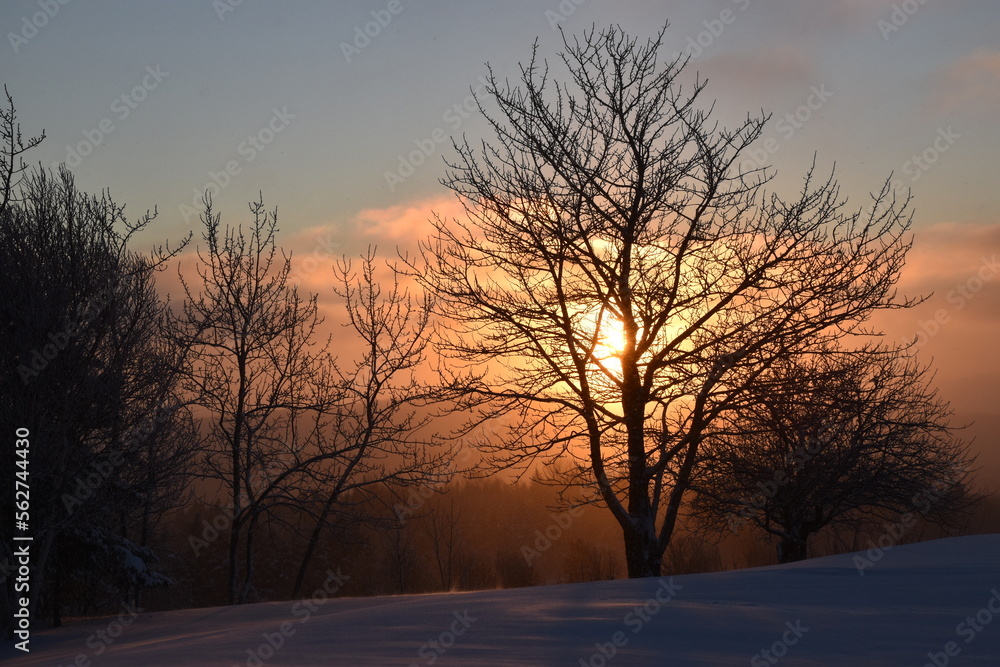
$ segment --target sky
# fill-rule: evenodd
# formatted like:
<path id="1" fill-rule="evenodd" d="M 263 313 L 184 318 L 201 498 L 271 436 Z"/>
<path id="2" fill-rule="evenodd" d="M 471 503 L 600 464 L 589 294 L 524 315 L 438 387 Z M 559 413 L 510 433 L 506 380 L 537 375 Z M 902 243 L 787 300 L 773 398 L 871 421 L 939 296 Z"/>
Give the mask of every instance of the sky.
<path id="1" fill-rule="evenodd" d="M 892 339 L 919 338 L 921 357 L 939 368 L 937 382 L 976 441 L 986 478 L 1000 481 L 1000 406 L 998 251 L 1000 246 L 1000 195 L 993 168 L 1000 138 L 1000 3 L 971 0 L 715 0 L 699 2 L 612 0 L 345 0 L 334 2 L 239 0 L 4 0 L 0 5 L 0 80 L 13 96 L 26 136 L 45 130 L 48 138 L 28 156 L 48 168 L 66 162 L 85 191 L 109 189 L 134 217 L 156 206 L 160 216 L 142 242 L 176 240 L 197 227 L 197 202 L 208 187 L 225 222 L 246 220 L 246 203 L 262 195 L 268 207 L 278 207 L 282 244 L 296 252 L 298 276 L 308 288 L 329 294 L 331 260 L 377 243 L 384 252 L 416 243 L 432 211 L 457 215 L 454 197 L 440 184 L 451 137 L 490 138 L 470 98 L 490 65 L 498 77 L 515 77 L 537 39 L 540 55 L 553 60 L 561 45 L 560 28 L 568 35 L 615 23 L 639 38 L 651 37 L 668 20 L 664 50 L 691 56 L 690 68 L 707 78 L 706 100 L 715 100 L 717 118 L 729 124 L 761 109 L 774 115 L 750 158 L 774 165 L 776 191 L 793 197 L 814 156 L 822 173 L 835 165 L 844 193 L 857 208 L 890 176 L 914 195 L 914 247 L 899 287 L 903 295 L 934 294 L 921 307 L 878 320 Z"/>

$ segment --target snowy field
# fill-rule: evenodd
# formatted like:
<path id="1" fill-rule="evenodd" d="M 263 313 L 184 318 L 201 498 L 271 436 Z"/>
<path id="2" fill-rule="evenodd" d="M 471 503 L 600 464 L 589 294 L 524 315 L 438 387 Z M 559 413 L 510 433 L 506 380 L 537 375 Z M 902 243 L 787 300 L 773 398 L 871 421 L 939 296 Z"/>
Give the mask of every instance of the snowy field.
<path id="1" fill-rule="evenodd" d="M 470 593 L 323 600 L 322 591 L 311 604 L 284 602 L 115 617 L 76 622 L 69 627 L 33 634 L 30 657 L 19 657 L 8 641 L 0 654 L 6 664 L 87 666 L 208 665 L 570 665 L 913 665 L 1000 665 L 1000 534 L 941 540 L 891 548 L 875 562 L 862 553 L 815 559 L 792 565 L 650 580 L 604 582 Z"/>

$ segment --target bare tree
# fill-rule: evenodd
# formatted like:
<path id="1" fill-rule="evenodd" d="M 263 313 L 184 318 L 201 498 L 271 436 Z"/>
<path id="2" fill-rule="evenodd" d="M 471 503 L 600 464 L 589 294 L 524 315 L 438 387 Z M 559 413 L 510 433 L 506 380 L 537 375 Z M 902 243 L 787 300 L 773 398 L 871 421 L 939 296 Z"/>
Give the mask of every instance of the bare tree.
<path id="1" fill-rule="evenodd" d="M 392 523 L 387 527 L 380 530 L 379 535 L 388 559 L 388 566 L 395 588 L 394 592 L 400 594 L 406 594 L 414 570 L 415 563 L 414 542 L 415 534 L 410 524 L 399 517 L 395 517 Z"/>
<path id="2" fill-rule="evenodd" d="M 461 510 L 456 510 L 454 497 L 449 497 L 446 503 L 443 498 L 439 498 L 435 506 L 430 512 L 424 523 L 425 534 L 430 544 L 433 561 L 439 580 L 441 590 L 446 591 L 450 590 L 455 582 L 455 568 L 459 555 L 460 538 L 461 534 L 459 524 L 461 517 Z"/>
<path id="3" fill-rule="evenodd" d="M 253 221 L 248 230 L 221 227 L 210 200 L 206 199 L 204 242 L 198 270 L 199 289 L 185 281 L 186 300 L 177 327 L 182 345 L 193 349 L 187 388 L 211 417 L 213 427 L 205 443 L 206 476 L 220 481 L 231 505 L 229 556 L 229 603 L 245 603 L 252 593 L 254 577 L 254 538 L 261 521 L 288 522 L 282 517 L 294 516 L 298 530 L 304 514 L 313 521 L 291 593 L 298 596 L 321 536 L 344 499 L 377 485 L 426 483 L 442 475 L 451 457 L 449 447 L 434 449 L 429 437 L 418 435 L 435 415 L 420 408 L 441 392 L 418 382 L 413 371 L 422 364 L 427 343 L 426 303 L 417 303 L 395 283 L 384 292 L 375 278 L 374 250 L 363 259 L 360 277 L 346 261 L 334 269 L 341 286 L 334 289 L 347 305 L 348 325 L 362 345 L 359 358 L 349 363 L 338 362 L 329 352 L 330 340 L 319 341 L 317 296 L 302 297 L 288 279 L 292 262 L 276 244 L 277 212 L 267 213 L 259 201 L 250 206 Z"/>
<path id="4" fill-rule="evenodd" d="M 848 210 L 833 178 L 817 183 L 811 168 L 799 195 L 788 202 L 766 191 L 767 171 L 740 167 L 740 155 L 760 134 L 768 117 L 749 117 L 735 130 L 720 129 L 696 104 L 705 84 L 680 85 L 683 60 L 659 61 L 663 32 L 643 45 L 614 27 L 563 43 L 568 82 L 556 83 L 536 54 L 522 69 L 518 86 L 499 82 L 491 72 L 485 94 L 498 110 L 492 113 L 478 101 L 498 141 L 477 147 L 461 142 L 444 181 L 465 203 L 465 220 L 434 219 L 434 232 L 410 270 L 435 299 L 443 322 L 439 350 L 453 361 L 448 381 L 464 395 L 463 407 L 477 411 L 467 429 L 491 422 L 488 436 L 477 439 L 489 467 L 525 470 L 535 462 L 565 456 L 582 463 L 580 483 L 613 514 L 623 532 L 629 577 L 657 576 L 708 426 L 745 396 L 757 377 L 774 363 L 859 331 L 859 326 L 877 309 L 908 306 L 892 290 L 908 250 L 909 201 L 897 201 L 886 184 L 866 217 Z"/>
<path id="5" fill-rule="evenodd" d="M 100 198 L 78 191 L 70 172 L 62 168 L 57 176 L 43 169 L 23 176 L 0 211 L 0 347 L 5 351 L 0 396 L 0 416 L 4 424 L 18 425 L 30 431 L 31 457 L 32 609 L 38 613 L 40 600 L 48 599 L 57 623 L 61 604 L 75 601 L 62 595 L 70 562 L 57 556 L 73 548 L 72 566 L 97 580 L 114 599 L 135 598 L 143 586 L 167 582 L 154 568 L 155 554 L 147 547 L 150 525 L 147 507 L 168 508 L 177 500 L 176 485 L 185 483 L 186 465 L 170 471 L 156 469 L 160 461 L 185 462 L 189 443 L 182 434 L 185 412 L 172 409 L 177 378 L 174 352 L 166 344 L 162 331 L 163 307 L 155 291 L 154 274 L 175 252 L 161 248 L 146 256 L 131 249 L 132 237 L 151 222 L 156 212 L 132 222 L 106 192 Z M 5 169 L 14 162 L 20 140 L 6 146 Z"/>
<path id="6" fill-rule="evenodd" d="M 203 247 L 198 251 L 197 283 L 182 278 L 186 297 L 174 324 L 180 346 L 191 349 L 186 388 L 209 417 L 210 429 L 204 443 L 205 476 L 220 482 L 230 504 L 231 518 L 228 557 L 228 594 L 230 604 L 246 602 L 253 584 L 254 531 L 271 497 L 275 479 L 301 467 L 301 461 L 317 443 L 323 418 L 336 399 L 325 368 L 329 365 L 327 344 L 317 338 L 320 321 L 315 296 L 302 297 L 288 281 L 290 261 L 276 246 L 277 211 L 266 212 L 262 200 L 250 204 L 252 221 L 247 229 L 220 226 L 220 216 L 214 213 L 210 198 L 205 197 Z M 243 556 L 242 583 L 239 559 Z"/>
<path id="7" fill-rule="evenodd" d="M 430 484 L 439 485 L 449 478 L 455 449 L 427 428 L 441 415 L 435 408 L 447 395 L 441 387 L 418 379 L 418 373 L 425 365 L 429 334 L 430 303 L 427 297 L 415 297 L 400 285 L 396 273 L 384 287 L 376 278 L 376 251 L 372 247 L 360 260 L 360 271 L 346 258 L 334 265 L 335 293 L 343 301 L 347 316 L 345 345 L 353 338 L 361 347 L 356 359 L 334 364 L 331 370 L 340 399 L 327 419 L 320 444 L 321 458 L 316 461 L 314 478 L 320 481 L 320 496 L 324 496 L 293 585 L 292 597 L 298 596 L 317 545 L 330 518 L 347 495 L 389 485 L 391 489 Z M 388 525 L 394 548 L 401 547 L 402 526 Z M 413 535 L 406 533 L 406 546 Z"/>
<path id="8" fill-rule="evenodd" d="M 12 97 L 5 84 L 4 90 L 8 108 L 0 109 L 0 210 L 4 209 L 12 200 L 12 196 L 16 194 L 22 175 L 27 169 L 27 165 L 21 156 L 26 152 L 41 143 L 45 138 L 44 130 L 37 136 L 24 141 L 21 131 Z"/>
<path id="9" fill-rule="evenodd" d="M 829 525 L 842 526 L 856 531 L 910 512 L 928 519 L 949 517 L 972 500 L 966 486 L 972 461 L 949 425 L 950 410 L 931 387 L 928 369 L 898 351 L 882 349 L 859 355 L 828 353 L 804 360 L 776 365 L 759 387 L 759 396 L 744 408 L 734 411 L 705 437 L 703 473 L 693 485 L 699 493 L 694 504 L 698 514 L 720 529 L 749 523 L 778 538 L 778 556 L 781 563 L 807 558 L 809 537 Z"/>

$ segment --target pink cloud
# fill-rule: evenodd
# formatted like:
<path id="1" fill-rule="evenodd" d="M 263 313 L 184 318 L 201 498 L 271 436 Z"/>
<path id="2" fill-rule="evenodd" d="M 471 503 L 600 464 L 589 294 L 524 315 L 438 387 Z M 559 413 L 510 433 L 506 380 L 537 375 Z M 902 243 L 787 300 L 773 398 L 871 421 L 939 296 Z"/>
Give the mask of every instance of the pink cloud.
<path id="1" fill-rule="evenodd" d="M 931 295 L 923 304 L 910 309 L 880 313 L 871 324 L 885 333 L 888 344 L 916 340 L 917 354 L 922 362 L 933 366 L 935 373 L 934 383 L 942 398 L 950 402 L 955 413 L 953 425 L 973 424 L 959 436 L 972 443 L 973 452 L 979 454 L 980 483 L 991 488 L 1000 488 L 1000 411 L 996 399 L 1000 389 L 1000 356 L 997 352 L 997 333 L 1000 329 L 1000 231 L 1000 223 L 977 225 L 971 224 L 939 223 L 916 231 L 914 243 L 898 285 L 900 296 Z"/>
<path id="2" fill-rule="evenodd" d="M 918 231 L 898 286 L 900 295 L 909 297 L 928 296 L 925 302 L 914 308 L 880 314 L 874 321 L 875 326 L 884 331 L 889 342 L 916 340 L 919 355 L 925 363 L 932 361 L 938 370 L 938 379 L 946 398 L 968 410 L 999 414 L 994 396 L 1000 388 L 1000 354 L 996 354 L 996 336 L 1000 325 L 1000 223 L 984 225 L 941 223 Z"/>
<path id="3" fill-rule="evenodd" d="M 445 218 L 460 217 L 464 215 L 464 210 L 458 200 L 452 194 L 430 199 L 382 208 L 367 209 L 360 211 L 353 222 L 355 228 L 363 237 L 414 247 L 418 241 L 426 237 L 433 230 L 430 221 L 435 214 Z"/>
<path id="4" fill-rule="evenodd" d="M 950 289 L 969 280 L 994 255 L 1000 253 L 1000 223 L 982 225 L 950 223 L 940 223 L 915 231 L 914 245 L 908 256 L 907 265 L 900 282 L 900 288 L 910 293 L 940 292 L 946 288 Z"/>
<path id="5" fill-rule="evenodd" d="M 397 252 L 413 254 L 417 249 L 419 241 L 427 237 L 432 230 L 431 220 L 435 214 L 444 218 L 461 217 L 464 213 L 460 203 L 451 195 L 439 197 L 380 208 L 363 209 L 348 220 L 324 223 L 306 228 L 281 241 L 282 246 L 293 253 L 293 280 L 305 290 L 312 292 L 328 292 L 334 280 L 332 265 L 343 257 L 356 258 L 365 253 L 368 246 L 377 247 L 379 258 L 396 259 Z"/>

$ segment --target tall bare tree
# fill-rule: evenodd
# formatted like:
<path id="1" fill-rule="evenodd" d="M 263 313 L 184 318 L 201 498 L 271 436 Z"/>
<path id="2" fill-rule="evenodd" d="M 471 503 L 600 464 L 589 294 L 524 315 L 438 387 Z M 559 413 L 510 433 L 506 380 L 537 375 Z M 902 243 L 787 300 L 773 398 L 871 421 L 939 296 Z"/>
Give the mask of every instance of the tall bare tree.
<path id="1" fill-rule="evenodd" d="M 300 458 L 316 443 L 322 419 L 336 399 L 325 368 L 329 365 L 328 342 L 320 339 L 317 329 L 321 322 L 315 296 L 303 297 L 288 281 L 290 261 L 276 245 L 277 211 L 266 211 L 262 199 L 250 205 L 251 222 L 248 227 L 223 227 L 209 197 L 205 197 L 203 247 L 198 250 L 197 280 L 182 279 L 186 298 L 174 324 L 180 346 L 192 349 L 185 387 L 207 414 L 211 426 L 204 443 L 205 476 L 220 482 L 230 506 L 224 510 L 231 513 L 228 558 L 228 592 L 230 605 L 247 601 L 253 582 L 254 533 L 275 478 L 300 465 Z"/>
<path id="2" fill-rule="evenodd" d="M 437 409 L 448 394 L 441 386 L 419 377 L 421 370 L 427 374 L 430 302 L 428 298 L 414 296 L 401 286 L 395 272 L 391 281 L 378 281 L 375 248 L 370 248 L 357 265 L 345 259 L 334 265 L 335 293 L 343 302 L 346 312 L 345 335 L 337 339 L 349 349 L 352 342 L 360 344 L 356 358 L 339 360 L 330 368 L 340 399 L 326 420 L 313 478 L 321 481 L 317 491 L 321 503 L 292 589 L 292 598 L 299 595 L 311 560 L 329 521 L 348 497 L 387 485 L 393 489 L 422 485 L 439 485 L 451 476 L 455 450 L 429 428 L 442 413 Z M 397 550 L 408 545 L 413 534 L 397 523 L 386 525 L 392 547 Z"/>
<path id="3" fill-rule="evenodd" d="M 756 379 L 774 363 L 859 331 L 859 326 L 876 310 L 910 305 L 892 292 L 908 248 L 909 200 L 897 201 L 886 184 L 866 217 L 848 209 L 833 178 L 817 181 L 811 168 L 798 195 L 787 201 L 767 191 L 768 171 L 741 167 L 741 155 L 760 135 L 768 117 L 748 117 L 736 130 L 720 129 L 698 105 L 704 84 L 696 78 L 681 86 L 684 60 L 661 61 L 664 32 L 643 44 L 614 27 L 565 40 L 561 59 L 569 78 L 559 84 L 535 53 L 513 86 L 492 75 L 478 102 L 496 137 L 495 143 L 457 143 L 445 182 L 465 203 L 464 220 L 434 219 L 434 232 L 410 270 L 434 297 L 444 322 L 439 350 L 454 360 L 448 381 L 465 395 L 464 407 L 477 411 L 468 428 L 492 421 L 488 436 L 477 439 L 490 467 L 525 469 L 538 462 L 566 456 L 582 463 L 580 482 L 612 513 L 622 529 L 630 577 L 657 576 L 708 426 L 747 396 Z"/>
<path id="4" fill-rule="evenodd" d="M 910 513 L 907 524 L 918 514 L 928 519 L 949 518 L 968 504 L 972 497 L 967 486 L 972 459 L 949 425 L 950 409 L 931 386 L 928 369 L 897 350 L 883 349 L 863 354 L 827 353 L 774 366 L 758 388 L 758 398 L 719 421 L 706 437 L 702 473 L 693 485 L 699 493 L 694 504 L 697 514 L 722 529 L 748 523 L 778 538 L 778 557 L 782 563 L 806 558 L 809 537 L 829 525 L 858 530 Z"/>

